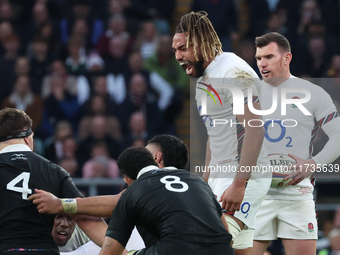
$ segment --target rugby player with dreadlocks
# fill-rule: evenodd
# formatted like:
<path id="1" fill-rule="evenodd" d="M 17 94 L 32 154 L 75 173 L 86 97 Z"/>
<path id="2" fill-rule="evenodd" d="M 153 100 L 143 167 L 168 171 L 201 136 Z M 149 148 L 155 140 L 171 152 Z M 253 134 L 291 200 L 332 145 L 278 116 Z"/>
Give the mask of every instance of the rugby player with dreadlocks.
<path id="1" fill-rule="evenodd" d="M 176 59 L 190 77 L 196 78 L 196 100 L 198 110 L 203 117 L 207 130 L 208 136 L 206 151 L 206 169 L 226 169 L 227 171 L 205 173 L 204 177 L 208 182 L 226 212 L 225 216 L 231 233 L 233 237 L 233 246 L 236 254 L 251 254 L 256 213 L 269 188 L 271 180 L 270 178 L 257 178 L 267 176 L 260 166 L 268 165 L 267 152 L 262 146 L 265 133 L 263 126 L 257 124 L 262 122 L 261 116 L 253 114 L 249 109 L 247 104 L 248 98 L 256 110 L 261 109 L 258 96 L 261 88 L 257 74 L 246 62 L 234 54 L 223 52 L 221 43 L 208 17 L 207 12 L 192 12 L 183 16 L 176 29 L 172 45 Z M 241 104 L 245 114 L 233 115 L 233 93 L 223 85 L 233 85 L 241 93 L 236 100 L 244 100 Z M 212 94 L 220 100 L 215 103 Z M 249 169 L 257 169 L 257 175 Z M 224 119 L 223 124 L 215 124 Z M 256 123 L 250 126 L 249 121 Z M 252 93 L 248 96 L 248 90 Z"/>

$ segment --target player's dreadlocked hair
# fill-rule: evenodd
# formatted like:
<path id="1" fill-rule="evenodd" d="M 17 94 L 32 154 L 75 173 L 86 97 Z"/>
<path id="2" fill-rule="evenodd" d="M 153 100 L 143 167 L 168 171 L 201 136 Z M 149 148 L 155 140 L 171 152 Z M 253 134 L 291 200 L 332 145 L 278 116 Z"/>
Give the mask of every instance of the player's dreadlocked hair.
<path id="1" fill-rule="evenodd" d="M 183 15 L 176 29 L 175 33 L 188 33 L 184 36 L 186 36 L 187 42 L 186 47 L 188 48 L 190 43 L 193 47 L 195 56 L 197 61 L 199 60 L 197 54 L 197 40 L 199 40 L 202 54 L 204 59 L 208 61 L 208 58 L 215 58 L 216 51 L 218 55 L 224 52 L 222 50 L 222 45 L 216 32 L 207 16 L 209 15 L 204 11 L 198 12 L 191 12 L 185 15 Z"/>

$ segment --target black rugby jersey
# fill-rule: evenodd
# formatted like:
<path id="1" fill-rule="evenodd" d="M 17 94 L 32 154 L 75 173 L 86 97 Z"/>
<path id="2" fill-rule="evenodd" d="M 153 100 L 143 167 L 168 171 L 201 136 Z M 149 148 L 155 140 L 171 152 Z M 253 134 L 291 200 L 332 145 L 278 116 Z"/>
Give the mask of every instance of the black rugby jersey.
<path id="1" fill-rule="evenodd" d="M 59 254 L 57 247 L 51 235 L 55 215 L 40 214 L 37 209 L 37 206 L 27 199 L 31 194 L 35 193 L 35 188 L 42 189 L 52 193 L 58 197 L 65 198 L 82 197 L 81 193 L 77 189 L 68 173 L 59 166 L 29 150 L 28 146 L 24 145 L 12 145 L 5 148 L 5 150 L 20 149 L 20 151 L 13 151 L 0 153 L 0 187 L 1 191 L 0 200 L 0 252 L 12 249 L 22 248 L 31 249 L 48 249 L 54 251 Z"/>
<path id="2" fill-rule="evenodd" d="M 231 240 L 231 236 L 226 230 L 220 218 L 222 214 L 221 208 L 207 183 L 200 177 L 192 174 L 188 171 L 175 169 L 159 169 L 154 166 L 149 166 L 148 169 L 155 168 L 142 174 L 138 179 L 133 182 L 130 186 L 122 195 L 112 215 L 106 235 L 116 240 L 124 246 L 125 246 L 135 225 L 143 228 L 158 240 L 154 244 L 152 253 L 138 253 L 141 254 L 175 254 L 176 249 L 180 252 L 185 250 L 186 255 L 193 254 L 209 254 L 209 252 L 218 252 L 220 247 L 221 254 L 227 254 L 226 249 L 229 245 Z M 171 249 L 172 253 L 168 253 Z"/>

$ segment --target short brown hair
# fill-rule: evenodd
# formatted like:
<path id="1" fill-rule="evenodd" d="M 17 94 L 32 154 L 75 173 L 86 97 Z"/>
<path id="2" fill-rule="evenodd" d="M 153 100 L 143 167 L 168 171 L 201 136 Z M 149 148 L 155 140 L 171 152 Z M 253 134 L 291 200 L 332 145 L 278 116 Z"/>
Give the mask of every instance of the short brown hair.
<path id="1" fill-rule="evenodd" d="M 23 111 L 18 109 L 12 108 L 5 108 L 0 111 L 0 137 L 6 137 L 20 132 L 26 130 L 32 126 L 33 122 L 31 118 Z"/>
<path id="2" fill-rule="evenodd" d="M 255 38 L 255 45 L 257 48 L 261 48 L 266 46 L 272 42 L 276 43 L 278 46 L 278 48 L 287 52 L 291 52 L 291 49 L 290 44 L 286 37 L 281 34 L 275 32 L 271 32 Z"/>

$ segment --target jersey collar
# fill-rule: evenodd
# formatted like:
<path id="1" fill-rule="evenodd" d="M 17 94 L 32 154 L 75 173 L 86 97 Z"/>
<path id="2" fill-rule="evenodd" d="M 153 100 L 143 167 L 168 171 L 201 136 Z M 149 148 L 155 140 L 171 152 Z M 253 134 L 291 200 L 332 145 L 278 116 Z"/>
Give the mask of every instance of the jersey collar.
<path id="1" fill-rule="evenodd" d="M 137 176 L 137 179 L 143 174 L 150 171 L 155 170 L 160 170 L 159 168 L 153 165 L 151 165 L 146 167 L 145 167 L 140 170 Z M 163 170 L 175 170 L 178 168 L 170 166 L 168 167 L 164 167 Z"/>
<path id="2" fill-rule="evenodd" d="M 4 148 L 0 151 L 0 154 L 9 152 L 26 151 L 31 151 L 31 149 L 25 144 L 12 144 L 14 145 L 9 145 Z"/>
<path id="3" fill-rule="evenodd" d="M 224 53 L 223 53 L 219 55 L 216 55 L 214 60 L 208 65 L 204 71 L 203 76 L 205 76 L 212 70 L 213 70 L 216 64 Z"/>
<path id="4" fill-rule="evenodd" d="M 172 166 L 167 166 L 169 167 L 164 167 L 163 170 L 165 169 L 166 170 L 177 170 L 177 168 Z"/>

